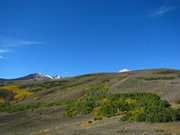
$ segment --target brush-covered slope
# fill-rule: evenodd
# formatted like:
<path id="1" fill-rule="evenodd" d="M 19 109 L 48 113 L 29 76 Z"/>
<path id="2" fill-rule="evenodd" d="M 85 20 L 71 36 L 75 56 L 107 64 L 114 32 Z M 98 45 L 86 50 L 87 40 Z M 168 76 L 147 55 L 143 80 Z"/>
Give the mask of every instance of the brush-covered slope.
<path id="1" fill-rule="evenodd" d="M 129 95 L 131 97 L 136 97 L 136 101 L 129 99 L 128 95 L 124 95 L 126 97 L 122 103 L 129 103 L 126 105 L 133 103 L 137 103 L 135 107 L 139 106 L 140 97 L 147 97 L 151 96 L 156 99 L 157 97 L 153 95 L 144 94 L 147 93 L 156 93 L 162 100 L 166 100 L 171 104 L 173 108 L 179 108 L 180 96 L 180 71 L 171 69 L 153 69 L 151 70 L 143 70 L 120 73 L 105 73 L 89 74 L 55 80 L 44 81 L 44 80 L 6 80 L 0 82 L 0 103 L 8 103 L 6 107 L 2 106 L 1 108 L 5 108 L 0 114 L 0 129 L 5 129 L 2 132 L 12 131 L 13 134 L 17 130 L 22 132 L 21 134 L 34 132 L 34 134 L 40 133 L 41 130 L 45 135 L 44 130 L 46 130 L 50 135 L 50 131 L 55 131 L 60 134 L 70 134 L 68 133 L 77 134 L 91 134 L 91 130 L 95 134 L 104 134 L 103 129 L 98 131 L 97 128 L 106 128 L 107 134 L 112 128 L 115 133 L 113 134 L 118 134 L 118 128 L 119 123 L 113 119 L 120 119 L 121 115 L 114 115 L 116 112 L 111 113 L 114 118 L 104 118 L 100 121 L 92 121 L 93 117 L 90 109 L 88 115 L 79 115 L 81 111 L 70 107 L 67 113 L 74 111 L 77 115 L 72 118 L 66 117 L 64 111 L 67 110 L 67 104 L 73 100 L 72 106 L 80 104 L 80 106 L 86 104 L 86 100 L 93 99 L 94 104 L 105 102 L 104 99 L 111 99 L 116 105 L 115 101 L 120 99 L 112 100 L 113 95 L 117 98 L 117 93 L 121 93 L 119 96 L 123 97 L 122 93 L 144 93 L 143 95 Z M 129 123 L 125 123 L 120 129 L 123 134 L 132 134 L 132 132 L 139 134 L 143 133 L 149 129 L 154 131 L 155 126 L 149 127 L 149 125 L 143 124 L 142 125 L 136 124 L 142 129 L 137 129 L 132 125 L 130 123 L 130 129 L 126 131 L 124 130 L 123 126 L 127 127 Z M 89 90 L 90 95 L 93 95 L 95 89 L 101 89 L 106 91 L 104 98 L 100 92 L 100 97 L 90 98 L 87 95 L 87 90 Z M 99 108 L 103 109 L 102 106 L 94 106 L 93 111 Z M 162 101 L 163 105 L 166 107 L 170 106 L 166 102 Z M 173 125 L 169 125 L 179 128 L 179 124 L 178 122 Z M 122 115 L 127 112 L 123 111 Z M 172 131 L 172 133 L 177 132 L 179 131 Z M 160 126 L 167 126 L 167 124 L 163 125 Z M 68 132 L 69 129 L 73 129 L 69 132 Z M 160 102 L 158 98 L 158 103 L 162 103 Z M 88 129 L 85 130 L 87 125 Z M 81 102 L 75 102 L 79 100 Z"/>
<path id="2" fill-rule="evenodd" d="M 73 77 L 60 79 L 61 80 L 40 81 L 26 80 L 8 81 L 4 81 L 0 82 L 0 91 L 5 100 L 10 101 L 8 100 L 13 100 L 14 96 L 9 96 L 8 93 L 10 93 L 15 96 L 18 92 L 12 88 L 22 91 L 27 91 L 32 93 L 31 96 L 25 96 L 20 102 L 30 102 L 36 99 L 47 102 L 59 100 L 69 98 L 80 98 L 84 93 L 84 88 L 90 86 L 108 84 L 110 85 L 109 93 L 118 93 L 141 92 L 148 92 L 155 93 L 163 99 L 170 101 L 180 100 L 180 70 L 164 69 L 155 69 L 153 70 L 146 70 L 134 71 L 123 73 L 104 73 L 90 74 Z"/>

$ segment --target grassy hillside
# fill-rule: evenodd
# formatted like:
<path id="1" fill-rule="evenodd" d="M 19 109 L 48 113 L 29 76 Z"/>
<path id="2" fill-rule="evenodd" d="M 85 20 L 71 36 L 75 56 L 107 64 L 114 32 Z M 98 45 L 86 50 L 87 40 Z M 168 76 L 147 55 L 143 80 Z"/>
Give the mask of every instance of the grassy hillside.
<path id="1" fill-rule="evenodd" d="M 103 127 L 103 123 L 97 126 L 95 123 L 102 123 L 96 121 L 98 120 L 113 123 L 111 120 L 115 118 L 118 119 L 119 123 L 124 123 L 121 121 L 133 121 L 156 122 L 179 121 L 180 95 L 180 71 L 171 69 L 153 69 L 149 70 L 134 71 L 122 73 L 105 73 L 89 74 L 78 76 L 49 81 L 29 81 L 25 80 L 3 81 L 0 82 L 0 127 L 0 132 L 4 133 L 8 131 L 17 132 L 22 131 L 21 135 L 26 132 L 30 133 L 37 132 L 50 128 L 50 129 L 58 132 L 59 131 L 53 128 L 60 124 L 65 129 L 66 125 L 81 122 L 87 121 L 87 125 L 95 125 L 93 128 Z M 77 128 L 73 129 L 78 131 L 79 134 L 81 128 Z M 180 123 L 176 122 L 176 127 Z M 116 131 L 115 126 L 113 131 Z"/>

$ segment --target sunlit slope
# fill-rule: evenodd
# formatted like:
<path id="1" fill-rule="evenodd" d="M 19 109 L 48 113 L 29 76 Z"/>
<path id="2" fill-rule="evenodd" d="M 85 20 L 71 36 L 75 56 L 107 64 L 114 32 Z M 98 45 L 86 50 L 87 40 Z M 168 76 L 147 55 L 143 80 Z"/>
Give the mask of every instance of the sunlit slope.
<path id="1" fill-rule="evenodd" d="M 89 74 L 49 81 L 17 80 L 8 80 L 0 82 L 0 133 L 7 133 L 11 134 L 15 133 L 22 134 L 32 133 L 37 134 L 43 134 L 47 132 L 54 132 L 67 134 L 74 133 L 83 134 L 90 133 L 92 131 L 97 134 L 101 134 L 103 131 L 111 133 L 113 128 L 114 134 L 119 134 L 119 132 L 126 135 L 136 132 L 138 134 L 143 134 L 150 131 L 153 133 L 162 131 L 162 127 L 154 131 L 155 124 L 151 124 L 147 125 L 142 123 L 135 123 L 140 128 L 136 129 L 132 123 L 125 122 L 122 128 L 122 121 L 129 121 L 160 122 L 164 122 L 175 121 L 167 126 L 170 127 L 174 126 L 163 133 L 179 133 L 179 122 L 175 122 L 179 120 L 179 114 L 177 109 L 180 108 L 180 70 L 164 69 L 154 69 L 150 70 L 143 70 L 120 73 L 103 73 Z M 166 126 L 167 124 L 162 123 L 161 126 Z M 126 126 L 130 129 L 125 130 Z M 159 112 L 157 116 L 155 112 Z M 104 130 L 99 130 L 100 127 Z"/>
<path id="2" fill-rule="evenodd" d="M 84 93 L 84 89 L 89 86 L 109 84 L 110 86 L 108 93 L 118 93 L 141 92 L 148 92 L 155 93 L 163 99 L 165 99 L 171 102 L 176 101 L 180 99 L 180 70 L 164 69 L 154 69 L 152 70 L 148 70 L 134 71 L 123 73 L 104 73 L 90 74 L 73 77 L 60 79 L 61 80 L 45 81 L 34 81 L 30 80 L 22 81 L 21 80 L 0 82 L 0 86 L 1 84 L 0 91 L 1 101 L 5 100 L 6 101 L 12 101 L 16 100 L 16 102 L 30 102 L 36 100 L 47 102 L 59 100 L 63 100 L 69 98 L 73 99 L 80 98 Z"/>

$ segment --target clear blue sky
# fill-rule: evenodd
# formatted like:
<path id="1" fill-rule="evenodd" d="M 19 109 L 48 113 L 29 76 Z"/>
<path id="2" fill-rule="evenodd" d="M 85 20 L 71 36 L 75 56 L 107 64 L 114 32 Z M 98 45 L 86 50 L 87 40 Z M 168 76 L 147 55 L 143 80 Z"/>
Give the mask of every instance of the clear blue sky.
<path id="1" fill-rule="evenodd" d="M 58 74 L 62 76 L 70 76 L 87 73 L 100 72 L 116 72 L 122 68 L 126 68 L 132 70 L 154 68 L 173 68 L 180 69 L 180 0 L 0 0 L 0 78 L 12 78 L 22 76 L 30 73 L 39 72 L 52 75 Z"/>

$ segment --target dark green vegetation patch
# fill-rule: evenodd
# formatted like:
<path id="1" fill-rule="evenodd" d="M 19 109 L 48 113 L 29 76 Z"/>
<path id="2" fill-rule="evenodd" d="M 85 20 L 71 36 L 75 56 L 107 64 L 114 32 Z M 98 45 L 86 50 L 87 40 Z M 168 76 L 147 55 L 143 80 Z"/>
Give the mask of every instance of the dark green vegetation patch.
<path id="1" fill-rule="evenodd" d="M 33 109 L 44 108 L 46 108 L 54 106 L 60 106 L 64 104 L 67 104 L 68 101 L 57 101 L 49 103 L 41 102 L 34 102 L 27 104 L 19 104 L 13 105 L 9 103 L 0 103 L 0 112 L 7 112 L 11 113 L 20 111 L 29 110 L 31 109 L 33 112 Z"/>
<path id="2" fill-rule="evenodd" d="M 165 100 L 161 100 L 160 97 L 152 93 L 137 93 L 119 94 L 121 93 L 116 94 L 112 94 L 108 93 L 108 88 L 109 90 L 110 85 L 106 84 L 108 85 L 100 85 L 88 87 L 85 90 L 85 94 L 79 99 L 74 100 L 70 101 L 57 101 L 49 103 L 41 102 L 34 102 L 27 104 L 15 104 L 15 105 L 8 103 L 0 103 L 0 111 L 3 112 L 14 112 L 32 109 L 45 108 L 53 106 L 59 106 L 64 105 L 66 108 L 64 112 L 64 115 L 68 117 L 72 117 L 78 114 L 86 114 L 93 113 L 95 119 L 102 119 L 102 117 L 110 117 L 119 115 L 123 115 L 122 116 L 121 120 L 126 121 L 135 121 L 158 122 L 163 122 L 176 121 L 178 120 L 180 115 L 179 111 L 171 108 L 169 103 Z"/>
<path id="3" fill-rule="evenodd" d="M 180 72 L 176 70 L 162 70 L 160 71 L 156 71 L 155 74 L 175 74 Z"/>
<path id="4" fill-rule="evenodd" d="M 86 114 L 93 113 L 96 119 L 97 118 L 106 117 L 110 117 L 119 115 L 123 115 L 122 116 L 121 120 L 126 121 L 136 121 L 157 122 L 162 122 L 177 121 L 179 116 L 179 114 L 178 110 L 172 109 L 167 101 L 163 100 L 160 99 L 160 97 L 154 94 L 150 93 L 139 93 L 117 94 L 107 94 L 108 86 L 107 84 L 106 86 L 102 86 L 90 87 L 86 89 L 86 93 L 84 97 L 82 99 L 71 101 L 73 102 L 69 103 L 66 109 L 64 114 L 67 116 L 72 117 L 78 114 Z"/>

